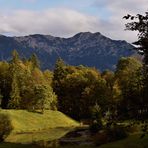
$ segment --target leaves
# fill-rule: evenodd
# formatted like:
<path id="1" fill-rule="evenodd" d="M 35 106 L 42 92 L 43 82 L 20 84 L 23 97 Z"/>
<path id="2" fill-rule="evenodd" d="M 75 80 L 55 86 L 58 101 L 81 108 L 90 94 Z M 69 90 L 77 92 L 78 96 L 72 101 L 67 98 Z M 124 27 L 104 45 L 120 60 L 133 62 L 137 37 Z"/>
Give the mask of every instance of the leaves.
<path id="1" fill-rule="evenodd" d="M 57 101 L 56 96 L 53 91 L 52 86 L 51 87 L 52 83 L 51 80 L 53 76 L 52 75 L 49 71 L 43 72 L 39 69 L 37 58 L 34 54 L 31 59 L 31 60 L 22 61 L 19 57 L 18 53 L 15 50 L 13 53 L 13 57 L 10 63 L 0 63 L 0 77 L 1 75 L 0 84 L 0 90 L 3 90 L 2 99 L 2 107 L 4 108 L 23 109 L 27 109 L 31 110 L 38 109 L 56 109 Z"/>

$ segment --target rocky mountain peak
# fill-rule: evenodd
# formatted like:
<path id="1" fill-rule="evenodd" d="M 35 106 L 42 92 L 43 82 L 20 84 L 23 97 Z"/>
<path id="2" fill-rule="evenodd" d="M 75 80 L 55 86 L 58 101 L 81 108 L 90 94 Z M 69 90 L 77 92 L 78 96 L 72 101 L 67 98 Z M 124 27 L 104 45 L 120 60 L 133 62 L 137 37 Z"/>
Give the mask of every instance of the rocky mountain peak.
<path id="1" fill-rule="evenodd" d="M 95 67 L 101 70 L 109 69 L 113 70 L 118 60 L 123 56 L 129 56 L 133 55 L 136 51 L 130 50 L 134 47 L 125 41 L 115 40 L 113 40 L 104 36 L 99 32 L 94 33 L 88 32 L 81 32 L 77 34 L 70 38 L 64 38 L 56 37 L 49 35 L 45 35 L 37 34 L 20 37 L 12 37 L 0 36 L 0 60 L 6 60 L 10 59 L 12 50 L 17 49 L 17 50 L 20 54 L 22 57 L 26 57 L 28 58 L 31 54 L 35 53 L 38 57 L 41 62 L 41 65 L 42 69 L 48 69 L 46 68 L 52 69 L 54 66 L 55 62 L 59 57 L 66 61 L 66 63 L 68 63 L 74 65 L 82 65 Z"/>

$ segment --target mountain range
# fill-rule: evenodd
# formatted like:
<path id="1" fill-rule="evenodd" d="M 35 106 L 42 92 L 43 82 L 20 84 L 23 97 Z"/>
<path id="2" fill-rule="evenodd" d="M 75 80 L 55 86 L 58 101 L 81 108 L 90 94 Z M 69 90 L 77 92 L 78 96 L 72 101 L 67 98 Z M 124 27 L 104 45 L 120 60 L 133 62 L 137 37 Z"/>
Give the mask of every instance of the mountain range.
<path id="1" fill-rule="evenodd" d="M 40 61 L 42 70 L 43 69 L 53 69 L 55 63 L 58 58 L 62 58 L 65 62 L 65 63 L 73 65 L 83 65 L 91 67 L 95 67 L 100 70 L 102 71 L 106 69 L 114 70 L 118 60 L 122 57 L 126 57 L 135 54 L 135 50 L 131 50 L 134 48 L 132 45 L 125 41 L 119 40 L 113 40 L 105 36 L 98 32 L 97 33 L 85 32 L 81 32 L 69 38 L 64 38 L 56 37 L 48 35 L 44 35 L 36 34 L 27 36 L 15 37 L 9 37 L 2 35 L 0 35 L 0 60 L 4 60 L 9 61 L 11 58 L 11 54 L 14 49 L 16 49 L 22 58 L 27 58 L 31 56 L 34 52 L 36 54 Z"/>

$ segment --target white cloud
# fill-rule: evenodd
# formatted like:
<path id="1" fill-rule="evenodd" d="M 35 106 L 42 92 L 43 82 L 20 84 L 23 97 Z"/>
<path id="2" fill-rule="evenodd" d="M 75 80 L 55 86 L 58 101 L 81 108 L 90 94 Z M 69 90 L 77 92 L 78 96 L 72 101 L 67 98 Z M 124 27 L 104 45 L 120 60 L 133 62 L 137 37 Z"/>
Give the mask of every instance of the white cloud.
<path id="1" fill-rule="evenodd" d="M 99 0 L 95 0 L 95 5 L 99 7 L 103 7 L 105 8 L 112 13 L 114 13 L 114 15 L 121 14 L 121 12 L 124 16 L 127 13 L 141 13 L 145 12 L 148 8 L 147 6 L 148 2 L 148 0 L 125 0 L 121 1 L 117 0 L 102 0 L 104 1 Z"/>
<path id="2" fill-rule="evenodd" d="M 104 2 L 100 3 L 100 0 L 96 0 L 95 4 L 98 8 L 102 7 L 105 11 L 110 13 L 108 19 L 104 18 L 99 18 L 99 17 L 86 14 L 74 10 L 63 8 L 54 8 L 46 10 L 39 11 L 19 10 L 12 10 L 10 13 L 0 14 L 0 25 L 1 23 L 0 32 L 2 34 L 9 34 L 18 36 L 22 35 L 35 34 L 48 34 L 56 36 L 67 37 L 69 37 L 79 32 L 91 31 L 92 32 L 100 32 L 105 35 L 111 38 L 116 39 L 128 40 L 130 42 L 135 41 L 137 37 L 136 38 L 136 33 L 127 31 L 124 31 L 124 24 L 127 22 L 121 18 L 128 13 L 133 13 L 137 14 L 138 13 L 137 8 L 138 10 L 138 5 L 140 10 L 145 11 L 146 5 L 147 7 L 146 2 L 148 0 L 141 0 L 139 3 L 139 0 L 130 0 L 132 1 L 126 0 L 122 1 L 114 0 L 104 0 Z M 142 6 L 141 7 L 140 2 L 144 1 Z M 27 1 L 35 1 L 33 0 L 24 0 Z M 134 3 L 135 5 L 132 4 Z"/>
<path id="3" fill-rule="evenodd" d="M 69 36 L 78 32 L 83 31 L 97 31 L 98 20 L 96 17 L 83 14 L 73 10 L 61 8 L 57 8 L 59 9 L 51 9 L 43 11 L 36 11 L 20 10 L 14 11 L 10 14 L 11 13 L 4 14 L 0 16 L 0 25 L 1 23 L 0 33 L 10 33 L 16 35 L 21 35 L 38 33 L 45 34 L 50 34 L 58 36 Z"/>
<path id="4" fill-rule="evenodd" d="M 137 33 L 135 32 L 128 31 L 124 31 L 125 25 L 123 24 L 127 23 L 127 21 L 122 19 L 124 15 L 130 14 L 135 15 L 139 13 L 141 14 L 145 14 L 143 13 L 148 10 L 147 3 L 148 5 L 148 0 L 112 0 L 102 0 L 104 1 L 99 0 L 95 0 L 95 2 L 94 4 L 96 8 L 101 9 L 99 8 L 103 9 L 103 11 L 107 13 L 108 16 L 107 21 L 108 26 L 107 24 L 108 27 L 110 23 L 110 29 L 105 33 L 114 38 L 125 39 L 131 42 L 137 40 Z"/>

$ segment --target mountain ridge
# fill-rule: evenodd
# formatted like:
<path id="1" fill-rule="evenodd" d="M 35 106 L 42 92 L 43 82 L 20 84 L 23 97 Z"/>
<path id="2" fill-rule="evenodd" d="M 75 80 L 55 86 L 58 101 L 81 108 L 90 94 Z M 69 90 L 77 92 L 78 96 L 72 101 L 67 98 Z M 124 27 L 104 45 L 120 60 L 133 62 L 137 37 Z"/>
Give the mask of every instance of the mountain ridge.
<path id="1" fill-rule="evenodd" d="M 133 47 L 132 45 L 124 40 L 113 40 L 107 37 L 106 37 L 99 32 L 94 33 L 88 32 L 81 32 L 71 37 L 66 38 L 56 37 L 50 35 L 46 35 L 36 34 L 26 36 L 14 37 L 0 36 L 0 60 L 5 60 L 9 61 L 11 58 L 11 54 L 12 50 L 16 49 L 19 53 L 21 57 L 27 58 L 29 57 L 34 53 L 36 54 L 41 62 L 41 65 L 42 69 L 53 69 L 55 62 L 57 58 L 61 58 L 67 63 L 73 65 L 83 65 L 91 67 L 95 67 L 98 69 L 102 70 L 109 69 L 114 70 L 117 62 L 122 56 L 130 56 L 134 54 Z"/>

